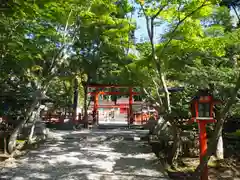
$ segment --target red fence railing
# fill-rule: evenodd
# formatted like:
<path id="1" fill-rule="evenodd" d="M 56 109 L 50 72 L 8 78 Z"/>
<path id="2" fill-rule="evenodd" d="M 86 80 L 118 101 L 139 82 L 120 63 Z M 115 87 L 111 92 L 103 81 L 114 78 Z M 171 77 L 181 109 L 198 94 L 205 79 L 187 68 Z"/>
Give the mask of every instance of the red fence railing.
<path id="1" fill-rule="evenodd" d="M 64 115 L 48 114 L 41 116 L 44 122 L 53 123 L 62 123 L 66 122 L 71 121 L 77 124 L 85 123 L 84 122 L 83 114 L 79 113 L 75 119 L 74 116 L 75 115 Z M 147 123 L 147 121 L 151 118 L 149 117 L 154 117 L 155 120 L 159 119 L 157 114 L 145 113 L 141 112 L 139 113 L 134 113 L 133 116 L 133 124 L 139 125 L 143 125 L 143 124 Z M 99 118 L 99 112 L 95 113 L 92 113 L 88 114 L 88 121 L 92 121 L 97 124 L 98 124 Z M 129 117 L 128 118 L 129 120 Z"/>

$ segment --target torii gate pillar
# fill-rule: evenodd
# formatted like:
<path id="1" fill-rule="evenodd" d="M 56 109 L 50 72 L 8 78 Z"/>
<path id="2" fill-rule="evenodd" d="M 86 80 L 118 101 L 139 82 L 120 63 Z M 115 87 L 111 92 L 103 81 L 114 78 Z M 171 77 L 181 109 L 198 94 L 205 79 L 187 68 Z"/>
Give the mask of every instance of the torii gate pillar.
<path id="1" fill-rule="evenodd" d="M 95 123 L 98 124 L 97 111 L 98 113 L 98 99 L 99 93 L 97 92 L 98 90 L 96 87 L 96 92 L 94 96 L 94 101 L 93 114 L 93 118 Z"/>
<path id="2" fill-rule="evenodd" d="M 133 100 L 133 91 L 132 87 L 129 87 L 129 121 L 128 119 L 129 123 L 128 121 L 129 125 L 133 123 L 133 112 L 132 108 Z"/>

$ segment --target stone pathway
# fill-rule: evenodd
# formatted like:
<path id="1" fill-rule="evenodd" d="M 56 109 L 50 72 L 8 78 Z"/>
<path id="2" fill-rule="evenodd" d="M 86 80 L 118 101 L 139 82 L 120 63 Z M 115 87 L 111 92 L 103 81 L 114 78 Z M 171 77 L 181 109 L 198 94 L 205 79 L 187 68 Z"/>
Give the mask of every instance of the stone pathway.
<path id="1" fill-rule="evenodd" d="M 160 167 L 155 156 L 146 142 L 140 141 L 140 137 L 146 135 L 146 131 L 134 130 L 123 130 L 111 129 L 113 130 L 71 131 L 56 131 L 51 133 L 52 139 L 42 145 L 39 149 L 30 151 L 28 154 L 14 161 L 11 160 L 5 164 L 5 167 L 0 167 L 0 179 L 3 180 L 65 180 L 167 180 L 159 170 Z"/>

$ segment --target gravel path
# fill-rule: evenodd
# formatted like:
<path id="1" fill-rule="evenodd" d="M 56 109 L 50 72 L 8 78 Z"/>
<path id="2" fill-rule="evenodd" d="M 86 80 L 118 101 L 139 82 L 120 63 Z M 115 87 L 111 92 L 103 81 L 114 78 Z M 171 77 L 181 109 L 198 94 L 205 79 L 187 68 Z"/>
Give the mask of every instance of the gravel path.
<path id="1" fill-rule="evenodd" d="M 58 131 L 52 132 L 52 139 L 42 145 L 39 149 L 30 151 L 28 154 L 14 161 L 12 160 L 6 163 L 4 168 L 1 168 L 0 175 L 0 180 L 39 180 L 43 179 L 52 180 L 168 180 L 158 169 L 160 169 L 155 156 L 145 141 L 139 141 L 139 136 L 144 136 L 147 132 L 134 130 L 118 130 L 111 130 L 74 131 Z"/>

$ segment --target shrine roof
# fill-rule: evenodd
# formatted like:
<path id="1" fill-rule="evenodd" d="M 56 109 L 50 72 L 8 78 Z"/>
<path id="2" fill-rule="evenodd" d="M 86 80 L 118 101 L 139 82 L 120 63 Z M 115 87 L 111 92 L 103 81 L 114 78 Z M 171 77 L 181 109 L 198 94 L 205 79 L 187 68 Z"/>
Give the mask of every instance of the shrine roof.
<path id="1" fill-rule="evenodd" d="M 186 88 L 182 87 L 170 87 L 168 88 L 167 88 L 169 92 L 179 92 L 184 90 Z M 162 88 L 158 90 L 161 92 L 164 92 L 164 89 Z"/>

